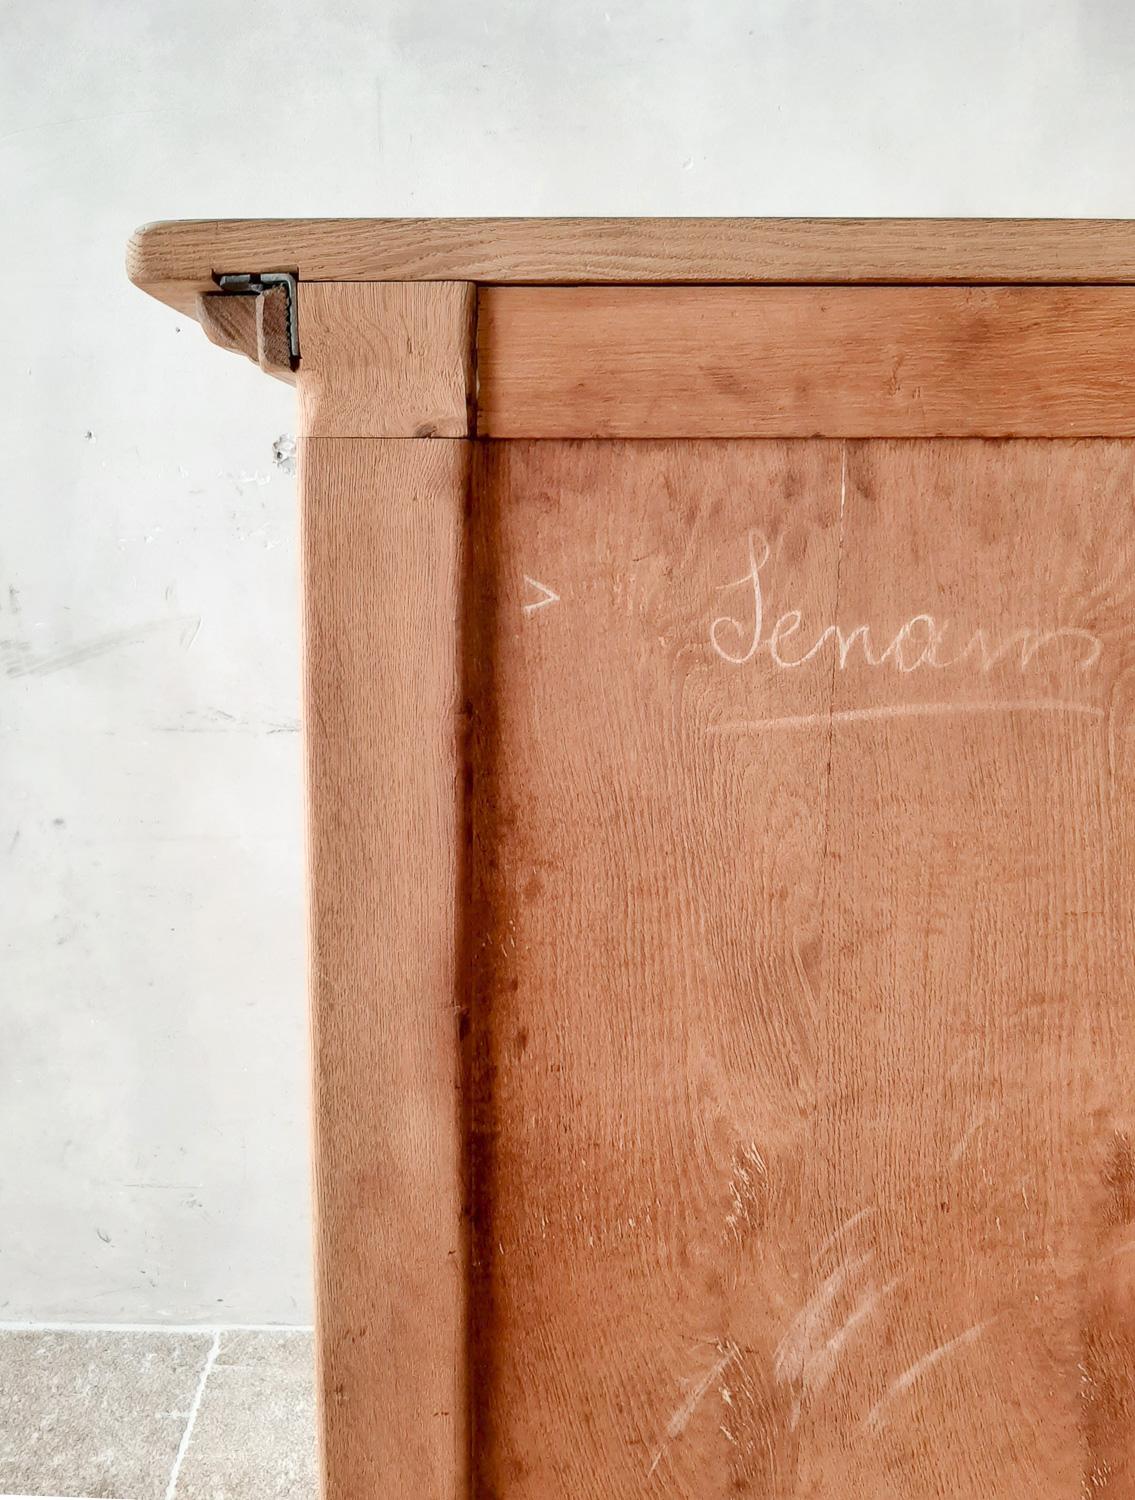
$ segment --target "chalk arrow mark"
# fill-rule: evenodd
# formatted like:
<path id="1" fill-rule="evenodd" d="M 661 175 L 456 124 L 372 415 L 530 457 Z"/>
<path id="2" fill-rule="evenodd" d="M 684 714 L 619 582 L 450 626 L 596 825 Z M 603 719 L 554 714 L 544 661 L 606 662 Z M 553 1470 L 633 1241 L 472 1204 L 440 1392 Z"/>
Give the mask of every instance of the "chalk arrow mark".
<path id="1" fill-rule="evenodd" d="M 527 602 L 522 606 L 524 613 L 530 614 L 560 600 L 560 596 L 556 592 L 540 582 L 524 574 L 524 583 L 538 591 L 542 597 L 534 601 Z"/>

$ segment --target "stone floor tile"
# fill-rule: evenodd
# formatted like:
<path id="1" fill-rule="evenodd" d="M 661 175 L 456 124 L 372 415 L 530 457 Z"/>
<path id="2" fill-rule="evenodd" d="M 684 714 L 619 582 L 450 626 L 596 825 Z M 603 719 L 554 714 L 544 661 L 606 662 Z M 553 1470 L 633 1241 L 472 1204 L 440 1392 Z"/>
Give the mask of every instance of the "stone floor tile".
<path id="1" fill-rule="evenodd" d="M 0 1333 L 0 1495 L 110 1497 L 114 1500 L 164 1500 L 168 1482 L 213 1337 L 210 1332 L 193 1333 L 19 1330 Z"/>
<path id="2" fill-rule="evenodd" d="M 219 1351 L 207 1382 L 178 1479 L 175 1500 L 314 1500 L 316 1489 L 313 1350 L 311 1333 L 283 1331 L 226 1331 L 221 1336 Z"/>

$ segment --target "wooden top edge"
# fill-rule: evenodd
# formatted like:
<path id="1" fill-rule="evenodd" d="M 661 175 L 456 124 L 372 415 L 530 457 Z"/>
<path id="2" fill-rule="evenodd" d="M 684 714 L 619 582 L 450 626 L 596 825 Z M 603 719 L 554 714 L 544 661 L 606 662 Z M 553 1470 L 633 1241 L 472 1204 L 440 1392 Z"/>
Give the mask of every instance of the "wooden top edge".
<path id="1" fill-rule="evenodd" d="M 1118 283 L 1135 281 L 1135 220 L 604 218 L 562 219 L 498 218 L 490 219 L 308 219 L 160 221 L 143 226 L 130 238 L 127 271 L 134 284 L 190 313 L 197 293 L 214 287 L 216 274 L 289 270 L 306 280 L 465 280 L 488 284 L 741 283 Z"/>

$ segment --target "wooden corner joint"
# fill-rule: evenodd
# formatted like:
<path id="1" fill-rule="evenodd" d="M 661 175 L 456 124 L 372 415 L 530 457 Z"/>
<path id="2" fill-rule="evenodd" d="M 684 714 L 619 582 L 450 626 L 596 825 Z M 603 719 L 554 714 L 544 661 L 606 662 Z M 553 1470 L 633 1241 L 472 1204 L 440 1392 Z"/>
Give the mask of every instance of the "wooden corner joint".
<path id="1" fill-rule="evenodd" d="M 324 438 L 464 438 L 474 430 L 474 342 L 477 288 L 470 282 L 314 282 L 300 282 L 298 302 L 303 354 L 297 381 L 299 401 L 298 436 Z"/>
<path id="2" fill-rule="evenodd" d="M 244 355 L 271 375 L 294 384 L 296 377 L 291 326 L 290 290 L 281 283 L 257 292 L 253 291 L 202 293 L 197 296 L 196 315 L 210 341 L 222 348 Z"/>
<path id="3" fill-rule="evenodd" d="M 299 398 L 299 436 L 316 437 L 465 438 L 475 430 L 475 331 L 477 288 L 468 282 L 296 282 L 265 286 L 256 278 L 256 291 L 239 286 L 197 296 L 197 316 L 211 342 L 245 356 L 270 374 L 296 384 Z M 297 357 L 302 329 L 302 359 Z"/>

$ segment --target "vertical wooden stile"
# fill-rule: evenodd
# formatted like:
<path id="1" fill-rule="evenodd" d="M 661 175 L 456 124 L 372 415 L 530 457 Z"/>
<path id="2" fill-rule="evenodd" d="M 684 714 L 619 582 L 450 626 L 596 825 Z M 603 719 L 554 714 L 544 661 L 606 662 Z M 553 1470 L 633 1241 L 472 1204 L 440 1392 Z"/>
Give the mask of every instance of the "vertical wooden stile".
<path id="1" fill-rule="evenodd" d="M 317 1294 L 317 1378 L 324 1496 L 331 1500 L 403 1494 L 422 1500 L 455 1500 L 466 1491 L 465 1254 L 462 1229 L 456 950 L 458 929 L 460 605 L 474 289 L 461 283 L 305 285 L 301 290 L 300 432 L 308 778 Z"/>

